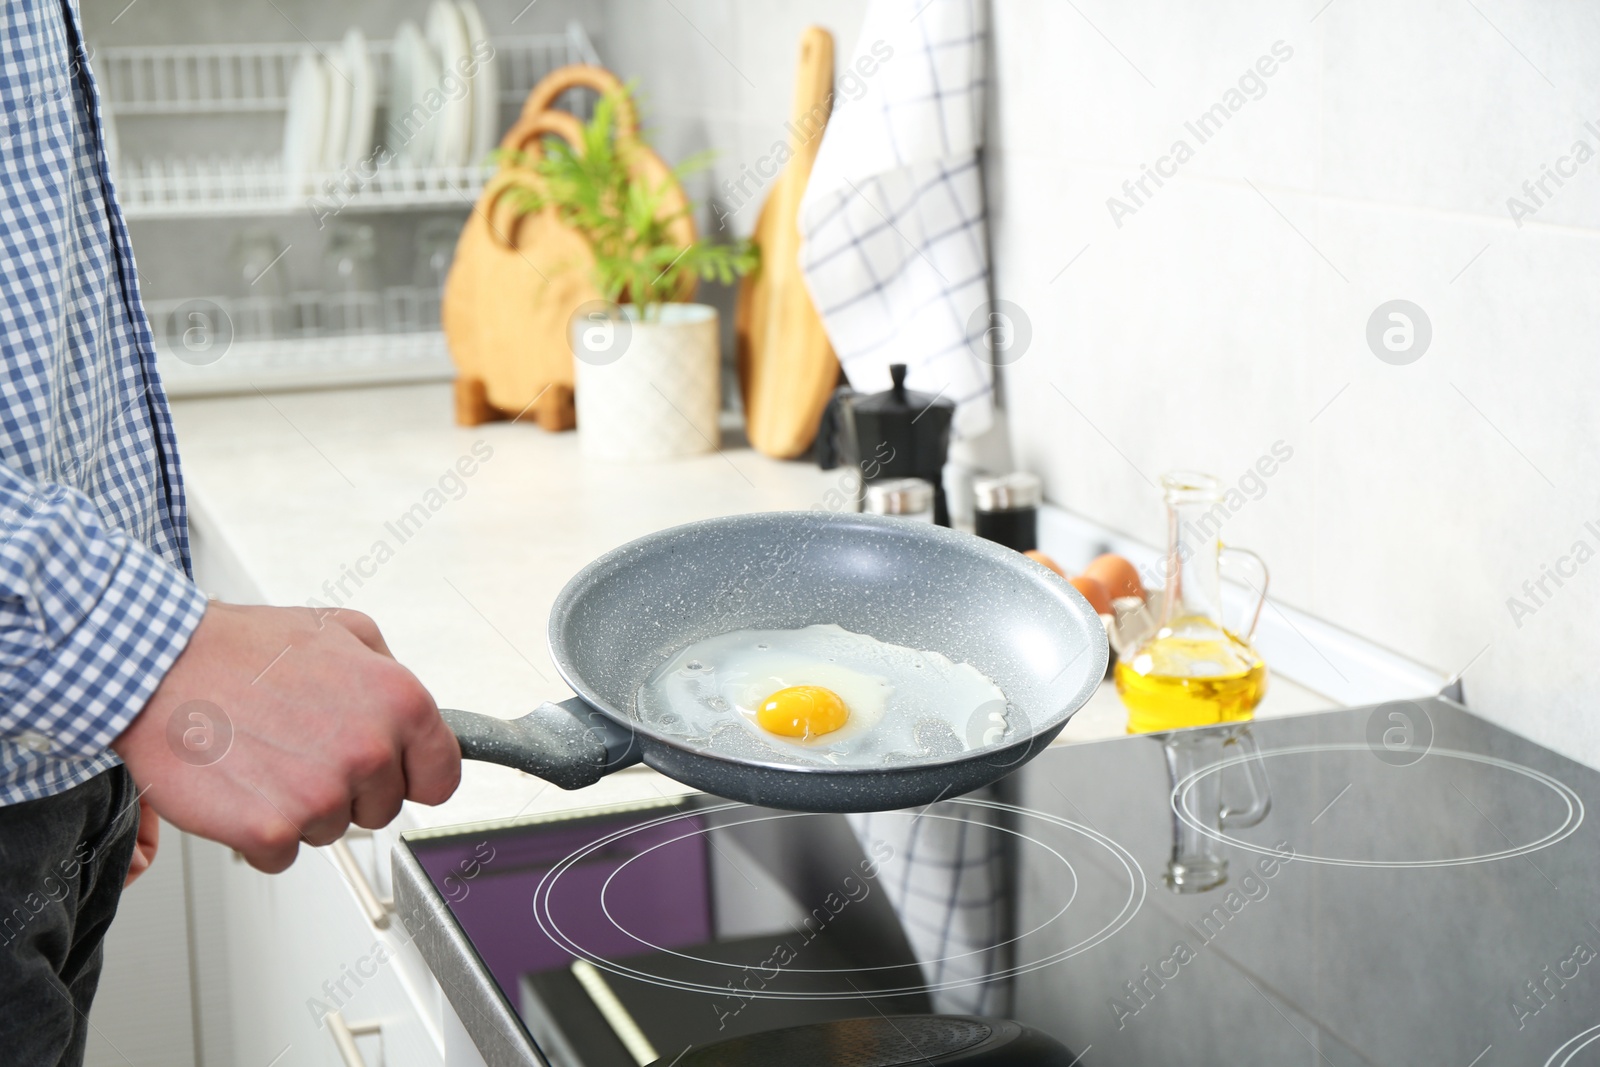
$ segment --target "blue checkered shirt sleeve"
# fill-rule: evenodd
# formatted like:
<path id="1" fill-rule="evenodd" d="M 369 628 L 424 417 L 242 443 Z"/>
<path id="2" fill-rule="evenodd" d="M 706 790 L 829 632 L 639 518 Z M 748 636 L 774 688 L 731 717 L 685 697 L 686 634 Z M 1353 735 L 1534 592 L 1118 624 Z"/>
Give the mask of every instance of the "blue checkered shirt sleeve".
<path id="1" fill-rule="evenodd" d="M 205 598 L 191 581 L 184 501 L 171 420 L 156 372 L 151 334 L 140 301 L 137 273 L 102 145 L 99 106 L 75 8 L 69 0 L 6 0 L 0 12 L 0 311 L 0 740 L 0 805 L 64 791 L 118 763 L 109 746 L 140 711 L 185 646 L 205 610 Z"/>
<path id="2" fill-rule="evenodd" d="M 0 547 L 0 736 L 22 738 L 60 760 L 99 757 L 144 705 L 180 651 L 204 608 L 205 600 L 183 574 L 124 533 L 105 526 L 94 504 L 81 493 L 61 486 L 35 487 L 8 469 L 0 468 L 0 522 L 5 540 Z"/>

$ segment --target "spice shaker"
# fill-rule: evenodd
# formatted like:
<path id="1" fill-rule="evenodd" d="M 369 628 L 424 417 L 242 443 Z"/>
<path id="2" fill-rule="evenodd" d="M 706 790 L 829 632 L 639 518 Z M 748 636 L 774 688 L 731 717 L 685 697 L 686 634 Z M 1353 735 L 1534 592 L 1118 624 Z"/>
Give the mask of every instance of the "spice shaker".
<path id="1" fill-rule="evenodd" d="M 1037 549 L 1037 516 L 1042 497 L 1042 484 L 1038 476 L 1025 472 L 1015 472 L 1001 476 L 978 478 L 973 485 L 975 503 L 974 532 L 981 537 L 1023 552 Z"/>
<path id="2" fill-rule="evenodd" d="M 864 510 L 869 513 L 896 517 L 933 524 L 935 520 L 935 487 L 923 478 L 900 478 L 868 483 L 865 489 Z"/>

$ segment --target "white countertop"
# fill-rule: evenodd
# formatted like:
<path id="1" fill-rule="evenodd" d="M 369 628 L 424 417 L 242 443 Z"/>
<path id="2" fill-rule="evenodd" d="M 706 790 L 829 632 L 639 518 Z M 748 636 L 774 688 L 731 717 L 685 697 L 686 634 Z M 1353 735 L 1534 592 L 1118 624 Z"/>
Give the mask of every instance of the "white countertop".
<path id="1" fill-rule="evenodd" d="M 660 465 L 608 466 L 581 459 L 576 434 L 550 434 L 530 425 L 455 426 L 449 386 L 423 385 L 178 401 L 173 409 L 192 513 L 197 577 L 210 594 L 231 600 L 354 607 L 376 618 L 397 658 L 419 676 L 441 704 L 513 718 L 545 700 L 570 697 L 550 661 L 544 636 L 550 604 L 571 576 L 599 554 L 651 531 L 703 518 L 743 512 L 837 506 L 841 476 L 804 462 L 777 462 L 742 448 Z M 469 762 L 458 795 L 434 810 L 408 804 L 407 824 L 433 827 L 680 794 L 686 789 L 646 768 L 629 769 L 577 793 L 565 793 L 519 771 Z M 1121 735 L 1126 719 L 1113 688 L 1104 685 L 1061 735 L 1063 743 Z M 1276 676 L 1257 716 L 1266 717 L 1328 708 L 1331 701 Z M 399 520 L 419 504 L 419 518 L 403 529 Z"/>

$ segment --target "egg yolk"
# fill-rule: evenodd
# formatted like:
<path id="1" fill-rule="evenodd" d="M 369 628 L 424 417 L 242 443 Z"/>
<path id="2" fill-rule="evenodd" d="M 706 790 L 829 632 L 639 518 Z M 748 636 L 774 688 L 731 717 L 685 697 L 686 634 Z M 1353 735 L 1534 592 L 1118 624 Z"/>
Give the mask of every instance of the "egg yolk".
<path id="1" fill-rule="evenodd" d="M 769 732 L 787 737 L 808 738 L 833 732 L 844 726 L 849 717 L 849 711 L 843 700 L 831 690 L 818 686 L 801 685 L 789 687 L 773 693 L 762 706 L 757 715 L 760 726 Z"/>

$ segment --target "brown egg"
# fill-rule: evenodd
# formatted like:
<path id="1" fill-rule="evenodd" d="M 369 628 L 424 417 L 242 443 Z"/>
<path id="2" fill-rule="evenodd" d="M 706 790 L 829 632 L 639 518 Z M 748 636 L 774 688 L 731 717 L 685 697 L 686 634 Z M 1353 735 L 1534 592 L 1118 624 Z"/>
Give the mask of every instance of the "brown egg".
<path id="1" fill-rule="evenodd" d="M 1027 550 L 1024 555 L 1054 572 L 1064 578 L 1068 577 L 1065 570 L 1049 556 L 1038 550 Z"/>
<path id="2" fill-rule="evenodd" d="M 1088 602 L 1097 614 L 1108 615 L 1113 613 L 1111 601 L 1104 586 L 1096 579 L 1087 575 L 1081 575 L 1068 580 Z"/>
<path id="3" fill-rule="evenodd" d="M 1112 599 L 1130 596 L 1135 596 L 1142 600 L 1148 599 L 1136 568 L 1126 558 L 1113 554 L 1104 554 L 1092 561 L 1083 571 L 1083 575 L 1097 579 Z"/>

